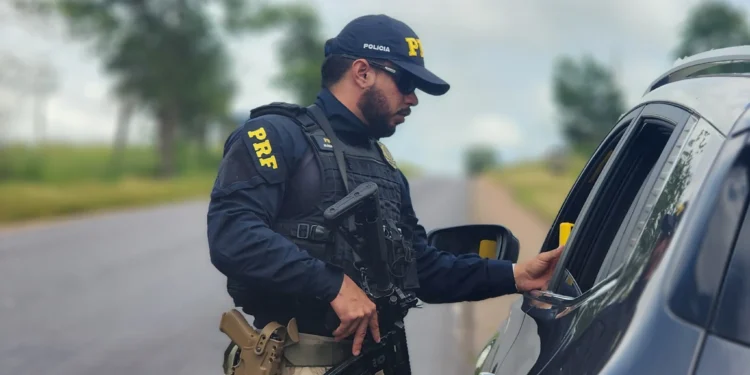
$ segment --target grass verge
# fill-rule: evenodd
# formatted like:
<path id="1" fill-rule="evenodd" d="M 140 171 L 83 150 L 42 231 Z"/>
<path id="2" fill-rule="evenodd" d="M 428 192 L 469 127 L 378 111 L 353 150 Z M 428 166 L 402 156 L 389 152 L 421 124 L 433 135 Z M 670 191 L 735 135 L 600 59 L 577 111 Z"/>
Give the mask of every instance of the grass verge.
<path id="1" fill-rule="evenodd" d="M 176 157 L 176 175 L 170 179 L 155 179 L 159 157 L 153 148 L 144 146 L 132 146 L 127 148 L 121 156 L 120 163 L 113 164 L 111 147 L 104 145 L 91 145 L 47 144 L 42 147 L 32 147 L 18 144 L 0 146 L 0 224 L 5 224 L 51 218 L 80 213 L 173 202 L 198 197 L 208 198 L 216 173 L 216 167 L 222 154 L 215 150 L 203 150 L 185 145 L 178 146 Z"/>
<path id="2" fill-rule="evenodd" d="M 154 179 L 158 159 L 154 150 L 149 147 L 129 147 L 123 155 L 120 170 L 116 173 L 111 170 L 111 149 L 107 146 L 81 146 L 52 144 L 39 148 L 33 148 L 15 145 L 0 149 L 0 225 L 59 217 L 75 214 L 182 201 L 195 198 L 208 199 L 221 157 L 220 150 L 203 153 L 185 147 L 178 150 L 177 161 L 177 176 L 170 179 Z M 419 167 L 408 163 L 399 163 L 406 176 L 412 177 L 419 174 Z"/>
<path id="3" fill-rule="evenodd" d="M 60 185 L 14 182 L 0 184 L 0 223 L 7 223 L 25 221 L 36 219 L 57 217 L 71 214 L 162 203 L 174 202 L 194 198 L 208 198 L 213 182 L 213 175 L 196 175 L 164 180 L 157 180 L 134 177 L 127 177 L 115 182 L 105 182 L 97 181 Z"/>
<path id="4" fill-rule="evenodd" d="M 559 174 L 553 174 L 546 162 L 540 161 L 525 162 L 489 172 L 489 176 L 510 190 L 516 200 L 542 219 L 548 221 L 553 221 L 569 191 L 585 164 L 586 159 L 582 157 L 573 157 L 566 161 L 567 169 Z"/>

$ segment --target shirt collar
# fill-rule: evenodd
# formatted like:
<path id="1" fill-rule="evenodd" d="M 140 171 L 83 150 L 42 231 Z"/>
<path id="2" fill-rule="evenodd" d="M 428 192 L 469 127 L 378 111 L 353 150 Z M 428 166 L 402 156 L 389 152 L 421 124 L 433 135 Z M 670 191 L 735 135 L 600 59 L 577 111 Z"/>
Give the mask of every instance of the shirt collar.
<path id="1" fill-rule="evenodd" d="M 360 136 L 364 138 L 368 137 L 366 125 L 353 113 L 345 106 L 327 89 L 323 88 L 318 94 L 316 102 L 323 110 L 326 114 L 334 131 L 344 133 L 349 136 Z"/>

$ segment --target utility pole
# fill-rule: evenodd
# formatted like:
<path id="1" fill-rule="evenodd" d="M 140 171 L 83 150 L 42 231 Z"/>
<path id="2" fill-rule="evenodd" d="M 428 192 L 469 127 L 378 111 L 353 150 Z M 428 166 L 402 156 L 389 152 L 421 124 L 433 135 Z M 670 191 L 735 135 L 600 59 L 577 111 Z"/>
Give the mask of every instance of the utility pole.
<path id="1" fill-rule="evenodd" d="M 1 133 L 5 131 L 10 126 L 19 106 L 19 99 L 21 96 L 17 93 L 23 89 L 23 62 L 13 55 L 3 52 L 0 56 L 0 145 L 4 140 Z"/>
<path id="2" fill-rule="evenodd" d="M 41 63 L 34 68 L 34 75 L 32 79 L 32 85 L 31 89 L 33 112 L 33 120 L 34 132 L 36 136 L 36 142 L 39 147 L 43 146 L 45 142 L 45 136 L 47 125 L 47 105 L 50 95 L 57 87 L 57 81 L 55 72 L 52 67 L 45 63 Z"/>
<path id="3" fill-rule="evenodd" d="M 10 168 L 8 163 L 6 138 L 6 133 L 12 124 L 19 107 L 20 97 L 17 93 L 22 85 L 22 73 L 23 65 L 19 59 L 12 55 L 3 52 L 0 56 L 0 181 L 4 180 L 10 176 Z"/>
<path id="4" fill-rule="evenodd" d="M 15 56 L 9 53 L 0 55 L 0 66 L 3 70 L 10 69 L 6 72 L 0 72 L 0 89 L 4 89 L 15 97 L 14 103 L 24 96 L 30 97 L 32 109 L 32 130 L 37 144 L 41 146 L 44 142 L 47 125 L 47 105 L 50 95 L 58 88 L 57 72 L 45 56 L 36 57 L 33 62 L 28 58 Z M 56 22 L 52 22 L 42 17 L 36 17 L 29 13 L 19 11 L 19 9 L 45 9 L 54 3 L 24 0 L 0 1 L 0 24 L 11 29 L 21 30 L 30 36 L 57 39 L 61 26 Z"/>

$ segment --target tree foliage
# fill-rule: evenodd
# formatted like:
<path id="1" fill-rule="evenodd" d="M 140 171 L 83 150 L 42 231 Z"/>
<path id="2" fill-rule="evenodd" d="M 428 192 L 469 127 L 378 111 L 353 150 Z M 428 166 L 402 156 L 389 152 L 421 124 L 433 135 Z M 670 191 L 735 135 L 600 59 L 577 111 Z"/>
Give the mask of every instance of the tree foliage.
<path id="1" fill-rule="evenodd" d="M 465 152 L 465 169 L 470 176 L 476 176 L 496 167 L 499 163 L 496 151 L 491 146 L 472 146 Z"/>
<path id="2" fill-rule="evenodd" d="M 275 77 L 273 81 L 277 86 L 290 91 L 294 93 L 298 104 L 305 105 L 313 102 L 321 88 L 321 68 L 324 58 L 324 39 L 321 35 L 321 26 L 320 21 L 314 9 L 307 6 L 297 5 L 286 8 L 284 20 L 286 24 L 287 32 L 282 40 L 278 51 L 281 65 L 281 73 Z"/>
<path id="3" fill-rule="evenodd" d="M 98 56 L 105 70 L 113 79 L 115 93 L 120 100 L 148 113 L 156 122 L 161 175 L 168 176 L 175 172 L 175 143 L 180 135 L 188 137 L 201 137 L 211 123 L 230 122 L 230 106 L 236 87 L 223 37 L 246 32 L 259 32 L 280 25 L 288 20 L 286 6 L 273 7 L 257 3 L 240 0 L 71 0 L 48 1 L 15 0 L 17 8 L 45 16 L 62 16 L 72 36 L 91 45 Z"/>
<path id="4" fill-rule="evenodd" d="M 614 125 L 626 107 L 624 96 L 616 82 L 613 72 L 590 56 L 583 56 L 579 61 L 566 56 L 559 58 L 554 68 L 553 83 L 554 100 L 560 115 L 560 124 L 565 138 L 572 148 L 587 155 L 592 152 Z"/>
<path id="5" fill-rule="evenodd" d="M 716 49 L 750 44 L 750 28 L 747 22 L 747 16 L 741 8 L 724 2 L 715 1 L 697 4 L 690 12 L 686 21 L 682 27 L 680 41 L 672 54 L 674 58 L 681 58 Z M 745 73 L 750 72 L 750 64 L 738 64 L 713 67 L 704 71 L 704 73 Z"/>
<path id="6" fill-rule="evenodd" d="M 711 1 L 701 3 L 692 8 L 681 30 L 681 40 L 672 54 L 676 59 L 719 48 L 750 44 L 750 32 L 744 11 L 740 8 L 724 2 Z"/>

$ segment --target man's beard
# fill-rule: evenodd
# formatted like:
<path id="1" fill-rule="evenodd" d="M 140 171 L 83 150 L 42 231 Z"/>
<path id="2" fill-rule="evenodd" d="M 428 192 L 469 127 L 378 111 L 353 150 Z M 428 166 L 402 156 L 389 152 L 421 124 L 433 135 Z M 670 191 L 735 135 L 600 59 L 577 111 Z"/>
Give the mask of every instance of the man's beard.
<path id="1" fill-rule="evenodd" d="M 389 109 L 387 100 L 382 91 L 374 87 L 372 87 L 363 93 L 357 104 L 368 126 L 368 132 L 370 136 L 376 139 L 381 138 L 388 137 L 394 134 L 396 129 L 390 126 L 390 121 L 392 117 Z"/>

